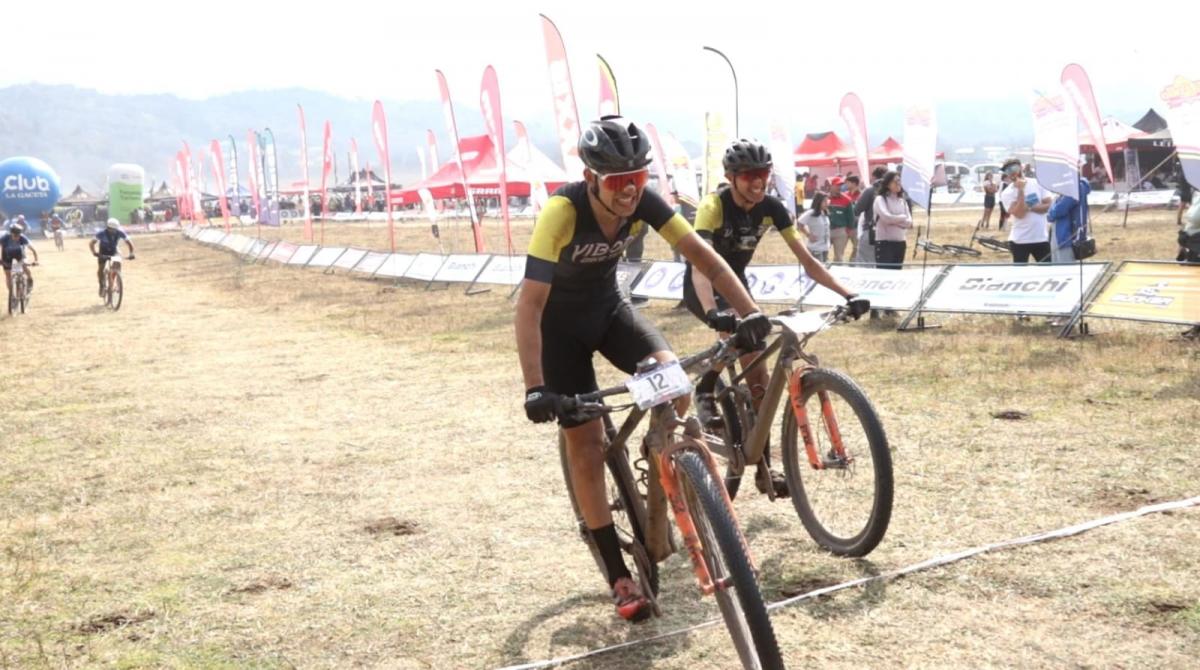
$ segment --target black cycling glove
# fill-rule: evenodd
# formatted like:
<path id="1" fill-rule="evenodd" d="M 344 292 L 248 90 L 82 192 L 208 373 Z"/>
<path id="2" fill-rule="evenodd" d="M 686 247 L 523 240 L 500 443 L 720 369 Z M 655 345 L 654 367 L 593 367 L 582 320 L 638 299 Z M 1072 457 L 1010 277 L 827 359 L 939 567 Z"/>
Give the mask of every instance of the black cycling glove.
<path id="1" fill-rule="evenodd" d="M 855 294 L 850 294 L 846 299 L 847 315 L 856 320 L 871 310 L 870 300 L 864 298 L 860 298 Z"/>
<path id="2" fill-rule="evenodd" d="M 732 333 L 737 327 L 737 319 L 736 314 L 729 310 L 719 311 L 716 309 L 709 309 L 705 315 L 705 321 L 708 326 L 714 330 L 724 333 Z"/>
<path id="3" fill-rule="evenodd" d="M 738 322 L 736 327 L 735 346 L 744 353 L 759 349 L 767 335 L 771 332 L 772 326 L 767 316 L 760 312 L 753 312 Z"/>
<path id="4" fill-rule="evenodd" d="M 543 423 L 551 421 L 559 416 L 561 409 L 561 400 L 559 395 L 549 390 L 545 385 L 533 387 L 527 390 L 524 405 L 527 418 L 534 423 Z"/>

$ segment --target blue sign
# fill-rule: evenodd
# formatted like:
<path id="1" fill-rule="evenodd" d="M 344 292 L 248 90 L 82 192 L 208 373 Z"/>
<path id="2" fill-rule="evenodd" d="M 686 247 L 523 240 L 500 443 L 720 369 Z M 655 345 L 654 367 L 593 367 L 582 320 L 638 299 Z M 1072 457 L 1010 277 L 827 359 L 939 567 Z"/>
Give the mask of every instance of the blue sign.
<path id="1" fill-rule="evenodd" d="M 31 157 L 13 157 L 0 162 L 0 211 L 9 219 L 23 214 L 31 232 L 40 232 L 40 217 L 42 213 L 51 210 L 60 198 L 61 190 L 59 178 L 55 171 L 44 161 Z"/>

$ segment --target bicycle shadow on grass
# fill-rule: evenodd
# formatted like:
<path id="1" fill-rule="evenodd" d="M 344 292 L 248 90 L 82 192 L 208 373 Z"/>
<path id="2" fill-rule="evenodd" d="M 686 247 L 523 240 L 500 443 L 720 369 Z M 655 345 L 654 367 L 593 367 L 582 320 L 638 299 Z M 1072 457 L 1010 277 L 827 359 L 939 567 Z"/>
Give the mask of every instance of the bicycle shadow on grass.
<path id="1" fill-rule="evenodd" d="M 505 666 L 550 659 L 530 658 L 525 649 L 536 630 L 540 627 L 561 618 L 568 618 L 550 633 L 548 655 L 556 658 L 649 638 L 676 628 L 656 618 L 640 624 L 627 624 L 616 619 L 608 626 L 597 626 L 593 618 L 582 616 L 583 611 L 591 613 L 598 609 L 611 610 L 611 601 L 599 593 L 581 593 L 547 606 L 516 627 L 508 636 L 500 648 Z M 652 643 L 606 653 L 589 659 L 598 667 L 618 667 L 631 670 L 650 670 L 663 658 L 689 646 L 687 635 L 682 635 Z M 581 650 L 555 653 L 556 649 Z M 683 588 L 673 584 L 665 588 Z"/>
<path id="2" fill-rule="evenodd" d="M 66 318 L 85 315 L 105 313 L 109 310 L 105 304 L 97 304 L 86 307 L 82 307 L 68 310 L 62 310 L 54 312 L 54 317 Z"/>
<path id="3" fill-rule="evenodd" d="M 826 573 L 817 568 L 797 577 L 785 580 L 777 577 L 785 572 L 782 567 L 784 558 L 793 559 L 791 554 L 777 553 L 759 564 L 760 588 L 767 603 L 777 602 L 856 579 L 878 577 L 882 571 L 871 561 L 863 558 L 847 559 L 859 572 L 859 576 L 848 579 L 830 572 Z M 887 579 L 876 579 L 859 586 L 808 598 L 789 604 L 786 608 L 803 608 L 813 619 L 836 619 L 858 615 L 882 603 L 886 597 Z"/>

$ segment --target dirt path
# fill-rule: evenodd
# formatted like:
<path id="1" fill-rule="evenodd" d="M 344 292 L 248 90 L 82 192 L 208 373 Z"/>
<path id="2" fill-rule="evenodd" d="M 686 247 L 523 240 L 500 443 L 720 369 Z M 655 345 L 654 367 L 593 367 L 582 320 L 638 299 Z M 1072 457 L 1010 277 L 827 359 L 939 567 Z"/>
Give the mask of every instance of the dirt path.
<path id="1" fill-rule="evenodd" d="M 524 422 L 506 302 L 498 297 L 419 292 L 284 268 L 244 268 L 230 257 L 172 236 L 138 238 L 139 255 L 126 269 L 127 302 L 118 314 L 105 311 L 94 293 L 94 262 L 77 239 L 62 254 L 45 244 L 31 313 L 0 322 L 7 358 L 0 402 L 5 408 L 0 487 L 0 666 L 489 667 L 568 653 L 682 627 L 717 615 L 711 601 L 700 602 L 679 556 L 664 566 L 667 618 L 635 629 L 613 619 L 589 558 L 573 534 L 550 431 Z M 791 666 L 835 667 L 1117 664 L 1186 667 L 1200 649 L 1198 514 L 1186 511 L 783 610 L 774 619 Z M 769 597 L 884 570 L 940 553 L 1087 518 L 1184 492 L 1197 466 L 1171 457 L 1185 438 L 1185 429 L 1145 427 L 1162 449 L 1117 434 L 1067 443 L 1067 453 L 1024 438 L 1061 424 L 1012 429 L 1007 439 L 982 431 L 948 441 L 936 425 L 896 429 L 899 502 L 892 532 L 869 562 L 842 562 L 816 552 L 788 508 L 752 500 L 738 503 L 762 563 Z M 735 657 L 721 629 L 710 629 L 582 667 L 729 667 Z M 907 395 L 875 380 L 888 425 L 901 427 Z M 926 409 L 932 419 L 953 423 L 954 397 Z M 1160 459 L 1152 473 L 1129 460 Z M 1186 396 L 1156 399 L 1188 408 Z M 661 316 L 670 329 L 683 327 L 680 318 Z M 1143 484 L 1127 486 L 1131 468 Z"/>

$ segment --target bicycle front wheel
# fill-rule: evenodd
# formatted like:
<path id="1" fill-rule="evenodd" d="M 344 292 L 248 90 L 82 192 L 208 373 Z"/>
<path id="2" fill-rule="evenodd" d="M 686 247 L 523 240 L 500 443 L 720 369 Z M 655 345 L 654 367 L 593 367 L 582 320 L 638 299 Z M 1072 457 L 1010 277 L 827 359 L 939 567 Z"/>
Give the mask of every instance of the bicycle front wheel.
<path id="1" fill-rule="evenodd" d="M 645 547 L 645 530 L 647 526 L 647 515 L 645 502 L 638 490 L 626 449 L 623 454 L 610 454 L 606 462 L 609 475 L 607 479 L 607 501 L 621 547 L 633 561 L 631 568 L 635 579 L 650 593 L 657 595 L 659 587 L 658 564 L 650 560 Z M 568 494 L 580 533 L 607 584 L 611 581 L 607 572 L 604 561 L 585 524 L 581 508 L 575 495 L 567 453 L 565 438 L 560 430 L 558 437 L 560 462 Z"/>
<path id="2" fill-rule="evenodd" d="M 784 667 L 777 641 L 750 562 L 744 539 L 730 507 L 718 488 L 722 484 L 714 479 L 700 452 L 684 449 L 674 457 L 691 518 L 698 534 L 705 563 L 716 588 L 714 594 L 743 666 L 749 668 L 769 670 Z"/>
<path id="3" fill-rule="evenodd" d="M 111 279 L 108 294 L 108 305 L 114 311 L 119 310 L 123 300 L 123 281 L 120 274 L 114 274 Z"/>
<path id="4" fill-rule="evenodd" d="M 818 545 L 836 555 L 858 557 L 866 555 L 876 547 L 886 532 L 890 519 L 893 501 L 893 474 L 888 442 L 878 415 L 863 391 L 848 377 L 837 371 L 817 368 L 806 371 L 802 379 L 800 404 L 804 409 L 805 423 L 798 426 L 795 408 L 790 406 L 784 413 L 781 438 L 785 471 L 794 507 L 806 529 Z"/>

